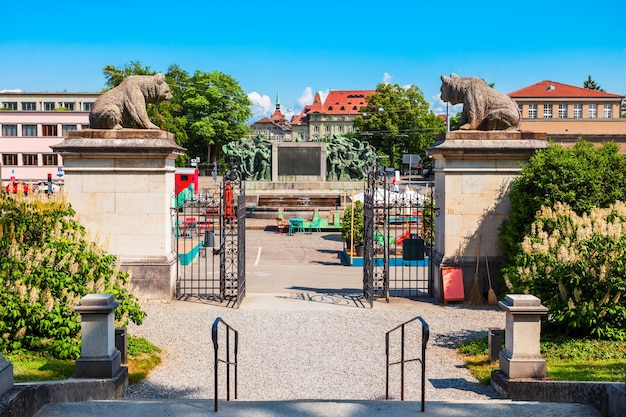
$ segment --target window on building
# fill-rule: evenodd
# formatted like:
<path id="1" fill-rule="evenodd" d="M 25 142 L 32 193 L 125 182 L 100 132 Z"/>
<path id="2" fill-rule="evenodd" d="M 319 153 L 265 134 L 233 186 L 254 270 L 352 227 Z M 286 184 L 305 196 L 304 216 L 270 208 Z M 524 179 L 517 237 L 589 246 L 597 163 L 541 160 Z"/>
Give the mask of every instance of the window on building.
<path id="1" fill-rule="evenodd" d="M 528 118 L 535 119 L 533 118 L 537 118 L 537 105 L 535 104 L 529 104 L 528 109 Z"/>
<path id="2" fill-rule="evenodd" d="M 82 104 L 83 108 L 83 111 L 87 111 L 91 112 L 93 108 L 94 103 L 92 102 L 86 102 Z"/>
<path id="3" fill-rule="evenodd" d="M 53 102 L 44 102 L 43 105 L 43 110 L 46 111 L 53 111 L 55 108 L 55 103 Z"/>
<path id="4" fill-rule="evenodd" d="M 66 133 L 68 131 L 73 131 L 77 130 L 77 125 L 62 125 L 62 133 L 64 137 Z"/>
<path id="5" fill-rule="evenodd" d="M 22 127 L 22 136 L 27 137 L 37 136 L 37 125 L 27 124 L 23 124 Z"/>
<path id="6" fill-rule="evenodd" d="M 22 154 L 22 161 L 24 166 L 35 166 L 39 163 L 38 162 L 37 154 Z"/>
<path id="7" fill-rule="evenodd" d="M 3 124 L 2 127 L 2 136 L 9 137 L 16 137 L 17 135 L 17 125 L 15 124 Z"/>
<path id="8" fill-rule="evenodd" d="M 57 126 L 56 124 L 54 125 L 42 125 L 42 135 L 45 136 L 49 136 L 56 137 L 57 135 Z"/>
<path id="9" fill-rule="evenodd" d="M 594 119 L 597 118 L 597 105 L 595 104 L 589 104 L 588 107 L 588 116 L 590 119 Z"/>
<path id="10" fill-rule="evenodd" d="M 21 103 L 22 111 L 36 111 L 36 102 L 23 102 Z"/>
<path id="11" fill-rule="evenodd" d="M 17 154 L 4 154 L 3 153 L 2 158 L 3 165 L 8 166 L 17 166 L 18 164 Z"/>
<path id="12" fill-rule="evenodd" d="M 72 111 L 74 110 L 74 102 L 59 102 L 59 107 L 62 108 Z"/>
<path id="13" fill-rule="evenodd" d="M 523 117 L 523 106 L 522 104 L 518 104 L 518 109 L 521 116 Z"/>
<path id="14" fill-rule="evenodd" d="M 315 134 L 316 133 L 319 133 L 319 126 L 314 126 L 313 130 Z"/>
<path id="15" fill-rule="evenodd" d="M 325 131 L 326 133 L 330 133 L 331 129 L 330 126 L 326 125 L 328 126 L 325 126 Z"/>
<path id="16" fill-rule="evenodd" d="M 345 132 L 344 131 L 344 127 L 343 125 L 339 125 L 338 127 L 338 131 L 341 133 Z"/>
<path id="17" fill-rule="evenodd" d="M 574 105 L 573 114 L 573 118 L 578 119 L 583 117 L 583 113 L 582 104 L 576 104 Z"/>
<path id="18" fill-rule="evenodd" d="M 612 105 L 610 104 L 604 104 L 603 111 L 603 117 L 606 118 L 612 118 Z"/>
<path id="19" fill-rule="evenodd" d="M 553 105 L 551 104 L 547 104 L 543 105 L 543 118 L 553 118 Z"/>
<path id="20" fill-rule="evenodd" d="M 2 109 L 7 110 L 17 110 L 17 102 L 2 102 Z"/>
<path id="21" fill-rule="evenodd" d="M 42 164 L 45 166 L 58 166 L 58 155 L 54 153 L 49 153 L 51 154 L 42 154 Z"/>
<path id="22" fill-rule="evenodd" d="M 561 118 L 568 118 L 568 105 L 566 104 L 559 104 L 558 113 L 558 117 Z"/>

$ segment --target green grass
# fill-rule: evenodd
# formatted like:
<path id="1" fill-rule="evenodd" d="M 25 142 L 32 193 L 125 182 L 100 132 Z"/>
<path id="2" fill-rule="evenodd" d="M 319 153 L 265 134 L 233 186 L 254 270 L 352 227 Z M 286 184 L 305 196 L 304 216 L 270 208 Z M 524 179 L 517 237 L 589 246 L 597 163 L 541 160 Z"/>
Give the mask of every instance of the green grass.
<path id="1" fill-rule="evenodd" d="M 541 353 L 546 362 L 548 377 L 553 380 L 566 381 L 591 381 L 620 382 L 624 380 L 624 366 L 626 362 L 626 342 L 603 341 L 586 339 L 573 339 L 562 337 L 546 337 L 541 343 Z M 484 337 L 467 341 L 459 347 L 458 352 L 465 356 L 465 364 L 472 374 L 483 385 L 489 384 L 491 380 L 491 372 L 499 368 L 498 363 L 490 364 L 488 358 L 488 338 Z"/>
<path id="2" fill-rule="evenodd" d="M 42 353 L 28 351 L 24 352 L 6 354 L 2 355 L 13 364 L 15 382 L 29 382 L 40 381 L 63 380 L 69 378 L 74 373 L 75 365 L 75 361 L 71 360 L 60 360 L 52 358 Z M 129 381 L 130 384 L 136 383 L 142 381 L 154 367 L 156 367 L 161 361 L 159 348 L 143 338 L 128 337 L 128 355 Z"/>

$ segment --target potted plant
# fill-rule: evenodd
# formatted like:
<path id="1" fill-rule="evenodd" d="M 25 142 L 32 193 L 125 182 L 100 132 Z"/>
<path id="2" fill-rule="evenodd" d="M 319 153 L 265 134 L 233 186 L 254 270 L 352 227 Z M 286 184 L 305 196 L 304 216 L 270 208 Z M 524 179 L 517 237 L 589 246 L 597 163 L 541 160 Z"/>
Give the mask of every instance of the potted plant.
<path id="1" fill-rule="evenodd" d="M 364 243 L 364 207 L 362 201 L 356 201 L 353 203 L 346 206 L 342 220 L 342 237 L 345 241 L 350 252 L 354 255 L 358 248 L 361 250 L 361 257 L 362 255 L 362 250 Z"/>

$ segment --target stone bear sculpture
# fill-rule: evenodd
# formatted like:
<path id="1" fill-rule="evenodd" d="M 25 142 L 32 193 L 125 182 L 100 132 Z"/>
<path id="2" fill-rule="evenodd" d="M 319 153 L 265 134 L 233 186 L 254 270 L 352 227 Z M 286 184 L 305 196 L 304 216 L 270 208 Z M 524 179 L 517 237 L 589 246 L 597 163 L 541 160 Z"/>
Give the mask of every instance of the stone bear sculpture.
<path id="1" fill-rule="evenodd" d="M 172 94 L 163 74 L 159 73 L 150 76 L 139 75 L 126 77 L 119 85 L 104 93 L 96 100 L 89 117 L 91 128 L 100 129 L 120 129 L 125 128 L 158 129 L 160 128 L 151 122 L 148 116 L 146 108 L 147 104 L 157 104 L 163 101 L 171 100 Z"/>
<path id="2" fill-rule="evenodd" d="M 442 83 L 441 88 L 441 99 L 452 104 L 464 103 L 459 123 L 455 128 L 461 130 L 519 130 L 521 116 L 517 104 L 507 95 L 497 91 L 487 85 L 482 79 L 473 77 L 460 77 L 452 73 L 450 77 L 441 76 Z"/>

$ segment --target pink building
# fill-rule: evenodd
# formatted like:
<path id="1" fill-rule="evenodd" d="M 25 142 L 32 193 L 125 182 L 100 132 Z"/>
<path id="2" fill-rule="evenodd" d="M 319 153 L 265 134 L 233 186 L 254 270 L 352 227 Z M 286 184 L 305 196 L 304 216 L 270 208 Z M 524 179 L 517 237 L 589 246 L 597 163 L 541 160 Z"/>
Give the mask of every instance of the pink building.
<path id="1" fill-rule="evenodd" d="M 62 180 L 62 158 L 51 150 L 50 146 L 61 142 L 66 131 L 89 128 L 89 113 L 99 93 L 40 93 L 0 92 L 0 164 L 2 185 L 6 185 L 12 175 L 25 182 L 36 182 L 47 179 L 49 173 L 55 182 Z"/>

